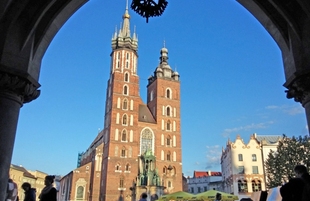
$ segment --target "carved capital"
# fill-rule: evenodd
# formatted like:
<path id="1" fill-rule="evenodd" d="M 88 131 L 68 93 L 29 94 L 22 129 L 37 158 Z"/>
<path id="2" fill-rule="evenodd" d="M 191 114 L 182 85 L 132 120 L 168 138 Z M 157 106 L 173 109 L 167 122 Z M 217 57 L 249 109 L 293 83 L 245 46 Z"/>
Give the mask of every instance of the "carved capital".
<path id="1" fill-rule="evenodd" d="M 288 88 L 289 89 L 285 91 L 287 94 L 287 98 L 289 99 L 294 98 L 295 102 L 299 102 L 304 105 L 306 103 L 310 100 L 310 74 L 307 74 L 296 79 Z"/>
<path id="2" fill-rule="evenodd" d="M 37 98 L 40 94 L 40 90 L 37 89 L 41 86 L 39 84 L 35 85 L 35 84 L 26 79 L 16 75 L 10 74 L 4 72 L 0 72 L 0 91 L 11 94 L 13 94 L 17 95 L 22 103 L 27 103 Z"/>

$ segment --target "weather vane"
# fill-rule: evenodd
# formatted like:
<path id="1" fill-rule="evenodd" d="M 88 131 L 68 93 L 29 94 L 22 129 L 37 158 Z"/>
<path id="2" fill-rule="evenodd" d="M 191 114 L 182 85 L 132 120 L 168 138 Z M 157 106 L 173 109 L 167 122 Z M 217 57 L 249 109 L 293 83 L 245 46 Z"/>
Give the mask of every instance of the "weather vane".
<path id="1" fill-rule="evenodd" d="M 143 17 L 146 18 L 146 22 L 148 23 L 148 18 L 151 17 L 161 16 L 167 6 L 168 2 L 165 0 L 157 0 L 157 3 L 155 2 L 156 0 L 132 0 L 131 8 L 137 13 Z"/>

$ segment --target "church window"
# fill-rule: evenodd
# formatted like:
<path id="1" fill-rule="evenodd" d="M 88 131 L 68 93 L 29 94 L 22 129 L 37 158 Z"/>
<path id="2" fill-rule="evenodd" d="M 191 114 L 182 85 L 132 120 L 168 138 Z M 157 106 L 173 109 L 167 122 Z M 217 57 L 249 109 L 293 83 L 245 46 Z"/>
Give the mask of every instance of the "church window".
<path id="1" fill-rule="evenodd" d="M 124 177 L 120 177 L 119 186 L 120 188 L 124 188 Z"/>
<path id="2" fill-rule="evenodd" d="M 124 113 L 122 123 L 123 125 L 127 125 L 127 115 L 125 114 Z"/>
<path id="3" fill-rule="evenodd" d="M 171 110 L 169 106 L 166 108 L 166 115 L 169 116 L 171 115 Z"/>
<path id="4" fill-rule="evenodd" d="M 166 128 L 169 132 L 171 129 L 171 124 L 170 120 L 168 120 L 166 126 Z"/>
<path id="5" fill-rule="evenodd" d="M 166 98 L 171 99 L 172 98 L 171 93 L 171 89 L 166 89 Z"/>
<path id="6" fill-rule="evenodd" d="M 121 157 L 126 157 L 126 150 L 124 146 L 121 151 Z"/>
<path id="7" fill-rule="evenodd" d="M 252 161 L 257 161 L 257 159 L 256 154 L 252 154 Z"/>
<path id="8" fill-rule="evenodd" d="M 261 181 L 259 180 L 254 181 L 256 180 L 252 180 L 252 191 L 255 192 L 263 190 L 261 188 Z"/>
<path id="9" fill-rule="evenodd" d="M 130 62 L 126 61 L 126 68 L 129 68 L 129 63 Z"/>
<path id="10" fill-rule="evenodd" d="M 127 141 L 127 135 L 126 130 L 123 130 L 121 138 L 122 141 L 125 142 Z"/>
<path id="11" fill-rule="evenodd" d="M 115 171 L 116 169 L 116 171 L 120 171 L 120 164 L 117 164 L 116 167 Z"/>
<path id="12" fill-rule="evenodd" d="M 238 159 L 239 161 L 243 161 L 243 155 L 242 154 L 238 154 Z"/>
<path id="13" fill-rule="evenodd" d="M 128 102 L 127 99 L 124 99 L 123 102 L 123 109 L 126 110 L 127 110 L 128 106 Z"/>
<path id="14" fill-rule="evenodd" d="M 168 188 L 171 188 L 172 186 L 172 182 L 170 181 L 168 181 Z"/>
<path id="15" fill-rule="evenodd" d="M 141 154 L 143 154 L 148 150 L 154 151 L 153 150 L 153 135 L 150 129 L 147 128 L 143 130 L 141 137 L 141 144 L 140 146 Z"/>
<path id="16" fill-rule="evenodd" d="M 129 59 L 129 53 L 126 53 L 126 59 Z"/>
<path id="17" fill-rule="evenodd" d="M 118 52 L 117 55 L 117 59 L 120 59 L 120 52 Z"/>
<path id="18" fill-rule="evenodd" d="M 166 173 L 167 171 L 167 167 L 165 167 L 167 166 L 163 167 L 163 173 Z"/>
<path id="19" fill-rule="evenodd" d="M 120 66 L 120 62 L 118 60 L 117 62 L 117 68 L 121 67 Z"/>
<path id="20" fill-rule="evenodd" d="M 171 146 L 171 138 L 169 134 L 166 140 L 166 144 L 167 146 Z"/>
<path id="21" fill-rule="evenodd" d="M 238 192 L 248 192 L 247 184 L 246 180 L 240 181 L 242 180 L 238 180 Z"/>
<path id="22" fill-rule="evenodd" d="M 78 186 L 76 194 L 76 199 L 79 200 L 83 200 L 84 194 L 84 187 L 82 186 Z"/>
<path id="23" fill-rule="evenodd" d="M 128 95 L 128 86 L 126 84 L 123 89 L 123 93 L 124 95 Z"/>
<path id="24" fill-rule="evenodd" d="M 127 82 L 129 81 L 129 75 L 130 74 L 126 73 L 124 75 L 124 81 Z"/>
<path id="25" fill-rule="evenodd" d="M 167 153 L 166 159 L 168 160 L 166 161 L 171 161 L 171 154 L 169 150 Z"/>
<path id="26" fill-rule="evenodd" d="M 129 166 L 128 162 L 125 167 L 125 171 L 129 171 L 130 164 Z"/>

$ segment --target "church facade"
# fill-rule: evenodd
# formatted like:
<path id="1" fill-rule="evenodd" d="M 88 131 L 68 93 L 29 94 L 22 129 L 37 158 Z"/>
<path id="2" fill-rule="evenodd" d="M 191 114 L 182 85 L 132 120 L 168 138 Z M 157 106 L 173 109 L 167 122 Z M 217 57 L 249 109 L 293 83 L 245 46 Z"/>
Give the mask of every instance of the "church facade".
<path id="1" fill-rule="evenodd" d="M 78 168 L 70 173 L 62 179 L 61 185 L 63 197 L 59 197 L 60 201 L 64 199 L 75 200 L 100 200 L 104 201 L 115 200 L 138 200 L 142 192 L 147 192 L 149 200 L 154 200 L 162 195 L 182 190 L 182 159 L 180 101 L 180 85 L 179 74 L 171 69 L 168 62 L 168 49 L 164 46 L 160 51 L 160 62 L 154 70 L 154 74 L 148 78 L 147 93 L 147 103 L 143 102 L 140 96 L 140 89 L 138 71 L 138 40 L 135 33 L 130 34 L 130 16 L 128 12 L 128 5 L 123 16 L 123 24 L 119 31 L 115 31 L 112 40 L 112 47 L 110 69 L 110 75 L 107 85 L 104 121 L 104 128 L 85 152 L 79 155 Z"/>

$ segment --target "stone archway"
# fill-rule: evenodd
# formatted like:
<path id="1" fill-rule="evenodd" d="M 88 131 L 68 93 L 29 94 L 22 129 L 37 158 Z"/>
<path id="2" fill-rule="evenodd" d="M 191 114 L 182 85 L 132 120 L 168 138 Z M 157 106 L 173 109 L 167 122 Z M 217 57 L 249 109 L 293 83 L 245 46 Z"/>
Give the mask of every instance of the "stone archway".
<path id="1" fill-rule="evenodd" d="M 14 143 L 17 124 L 20 108 L 23 104 L 32 101 L 40 95 L 38 79 L 40 73 L 41 61 L 46 50 L 55 35 L 63 25 L 87 0 L 50 0 L 46 1 L 34 0 L 25 0 L 21 1 L 13 0 L 0 0 L 0 112 L 1 116 L 0 121 L 0 192 L 0 198 L 4 199 L 9 167 L 11 160 Z M 287 89 L 287 98 L 293 98 L 305 107 L 308 123 L 310 123 L 309 85 L 310 59 L 309 55 L 310 51 L 310 6 L 308 0 L 236 0 L 246 8 L 257 18 L 278 44 L 282 52 L 286 82 L 284 85 Z"/>

